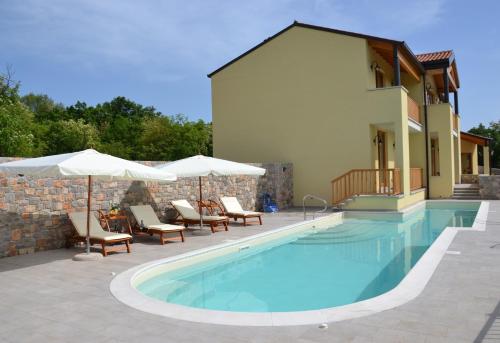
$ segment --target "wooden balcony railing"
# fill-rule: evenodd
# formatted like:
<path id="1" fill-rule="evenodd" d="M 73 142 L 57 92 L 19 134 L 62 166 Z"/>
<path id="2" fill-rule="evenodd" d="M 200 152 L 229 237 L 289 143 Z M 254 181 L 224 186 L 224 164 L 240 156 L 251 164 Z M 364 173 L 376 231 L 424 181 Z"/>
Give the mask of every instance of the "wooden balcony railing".
<path id="1" fill-rule="evenodd" d="M 332 181 L 332 203 L 337 204 L 356 195 L 395 195 L 401 193 L 401 188 L 400 169 L 353 169 Z"/>
<path id="2" fill-rule="evenodd" d="M 414 121 L 420 124 L 422 124 L 420 113 L 420 108 L 418 103 L 413 99 L 409 96 L 407 96 L 408 110 L 408 117 Z"/>
<path id="3" fill-rule="evenodd" d="M 453 130 L 457 132 L 458 132 L 458 115 L 454 113 L 453 114 Z"/>
<path id="4" fill-rule="evenodd" d="M 410 168 L 410 190 L 412 191 L 423 188 L 423 169 L 421 168 Z"/>

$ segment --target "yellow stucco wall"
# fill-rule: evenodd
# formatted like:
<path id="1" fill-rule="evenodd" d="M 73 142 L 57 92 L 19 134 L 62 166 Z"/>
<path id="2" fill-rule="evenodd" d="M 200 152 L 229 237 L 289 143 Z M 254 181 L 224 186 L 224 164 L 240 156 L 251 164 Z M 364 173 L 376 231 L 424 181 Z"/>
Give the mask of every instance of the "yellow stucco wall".
<path id="1" fill-rule="evenodd" d="M 470 153 L 471 155 L 472 170 L 472 174 L 477 175 L 478 173 L 478 146 L 475 144 L 468 141 L 462 140 L 461 141 L 461 152 L 464 153 Z"/>
<path id="2" fill-rule="evenodd" d="M 430 198 L 447 198 L 452 195 L 455 181 L 455 156 L 454 137 L 452 133 L 452 110 L 450 104 L 445 103 L 441 104 L 436 104 L 428 106 L 429 130 L 429 147 L 430 145 L 430 138 L 435 137 L 439 138 L 439 156 L 440 176 L 430 176 Z M 429 174 L 431 169 L 431 163 L 429 163 Z"/>
<path id="3" fill-rule="evenodd" d="M 374 90 L 370 83 L 373 78 L 370 68 L 372 51 L 364 39 L 304 28 L 294 27 L 213 76 L 212 82 L 213 131 L 214 156 L 244 162 L 260 162 L 281 161 L 292 162 L 294 166 L 294 190 L 295 204 L 299 204 L 304 194 L 310 193 L 331 200 L 331 180 L 354 168 L 372 168 L 374 163 L 374 127 L 387 127 L 396 145 L 388 144 L 389 161 L 402 170 L 402 181 L 404 193 L 409 194 L 409 170 L 410 162 L 406 91 L 403 87 L 392 87 Z"/>
<path id="4" fill-rule="evenodd" d="M 484 164 L 484 169 L 483 173 L 487 175 L 491 174 L 490 173 L 490 151 L 488 146 L 484 146 L 483 148 Z"/>
<path id="5" fill-rule="evenodd" d="M 423 168 L 424 178 L 425 181 L 426 165 L 425 142 L 425 136 L 423 132 L 418 133 L 411 133 L 409 137 L 410 157 L 410 166 L 413 168 Z"/>
<path id="6" fill-rule="evenodd" d="M 455 182 L 456 184 L 461 183 L 461 148 L 460 135 L 459 135 L 461 128 L 461 123 L 460 116 L 457 116 L 457 130 L 454 131 L 455 133 L 453 140 L 454 158 L 454 172 L 455 170 L 454 176 Z"/>

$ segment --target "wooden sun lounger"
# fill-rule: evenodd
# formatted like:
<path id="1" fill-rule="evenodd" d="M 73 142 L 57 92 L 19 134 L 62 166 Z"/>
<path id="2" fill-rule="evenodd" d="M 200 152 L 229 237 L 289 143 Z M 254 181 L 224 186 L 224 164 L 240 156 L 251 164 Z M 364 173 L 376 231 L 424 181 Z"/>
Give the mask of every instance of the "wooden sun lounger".
<path id="1" fill-rule="evenodd" d="M 172 206 L 177 210 L 178 214 L 177 218 L 174 220 L 177 222 L 183 223 L 186 228 L 189 225 L 200 225 L 200 215 L 191 205 L 187 200 L 178 200 L 171 202 Z M 228 226 L 229 218 L 226 216 L 212 216 L 202 215 L 203 223 L 210 226 L 212 233 L 218 232 L 219 225 L 222 225 L 224 230 L 228 232 Z"/>
<path id="2" fill-rule="evenodd" d="M 128 234 L 108 232 L 103 230 L 99 222 L 95 216 L 91 213 L 90 222 L 90 244 L 101 244 L 101 252 L 105 258 L 109 252 L 113 252 L 126 251 L 130 254 L 130 241 L 133 237 Z M 76 242 L 86 242 L 87 220 L 87 212 L 73 212 L 68 214 L 75 230 L 75 235 L 69 238 L 67 244 L 68 247 Z M 125 245 L 119 243 L 124 243 Z"/>
<path id="3" fill-rule="evenodd" d="M 262 224 L 262 213 L 258 212 L 250 211 L 244 211 L 236 197 L 220 197 L 220 201 L 224 209 L 224 213 L 226 216 L 234 218 L 235 221 L 240 218 L 243 219 L 244 226 L 248 225 L 247 224 L 247 219 L 252 218 L 257 218 L 261 226 Z"/>
<path id="4" fill-rule="evenodd" d="M 136 225 L 133 226 L 133 232 L 137 235 L 158 235 L 162 245 L 169 241 L 178 240 L 185 241 L 183 230 L 185 230 L 183 226 L 167 224 L 162 223 L 158 218 L 152 207 L 149 205 L 142 205 L 140 206 L 130 206 L 130 209 L 135 219 Z M 171 237 L 164 237 L 168 234 L 174 234 L 177 236 Z"/>

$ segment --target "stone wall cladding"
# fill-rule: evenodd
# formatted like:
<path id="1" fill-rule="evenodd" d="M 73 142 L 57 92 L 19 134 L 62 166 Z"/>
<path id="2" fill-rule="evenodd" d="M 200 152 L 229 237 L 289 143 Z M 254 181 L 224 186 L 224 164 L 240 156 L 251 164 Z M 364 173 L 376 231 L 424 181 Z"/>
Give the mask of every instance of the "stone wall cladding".
<path id="1" fill-rule="evenodd" d="M 73 232 L 66 213 L 73 211 L 86 211 L 87 193 L 87 178 L 50 178 L 10 177 L 0 174 L 0 257 L 11 256 L 64 247 L 67 238 Z M 170 183 L 158 182 L 124 181 L 103 182 L 97 180 L 93 182 L 92 210 L 107 210 L 114 204 L 118 204 L 125 209 L 134 204 L 151 204 L 161 218 L 165 219 L 171 200 L 186 199 L 195 205 L 198 197 L 198 177 L 194 178 L 182 178 Z M 266 174 L 260 177 L 252 176 L 208 177 L 202 178 L 202 189 L 204 198 L 215 198 L 219 196 L 236 196 L 245 209 L 261 209 L 261 195 L 268 192 L 283 210 L 293 205 L 293 167 L 291 163 L 253 163 L 253 165 L 267 169 Z M 156 165 L 164 162 L 141 161 L 147 165 Z M 0 163 L 10 161 L 14 158 L 0 158 Z"/>
<path id="2" fill-rule="evenodd" d="M 462 174 L 461 177 L 461 183 L 470 184 L 478 184 L 479 180 L 479 175 L 473 174 Z"/>
<path id="3" fill-rule="evenodd" d="M 479 175 L 479 185 L 481 197 L 483 199 L 500 200 L 500 175 L 494 175 L 490 176 L 486 175 Z"/>

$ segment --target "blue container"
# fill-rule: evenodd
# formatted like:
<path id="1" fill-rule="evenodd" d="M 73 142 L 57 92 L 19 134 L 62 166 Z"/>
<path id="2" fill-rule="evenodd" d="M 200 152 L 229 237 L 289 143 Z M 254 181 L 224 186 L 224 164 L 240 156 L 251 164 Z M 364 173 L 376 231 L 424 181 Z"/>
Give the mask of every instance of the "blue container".
<path id="1" fill-rule="evenodd" d="M 263 206 L 263 211 L 267 213 L 275 213 L 279 210 L 277 205 L 272 199 L 270 194 L 266 193 L 264 193 L 262 197 L 263 197 L 263 202 L 262 200 Z"/>

